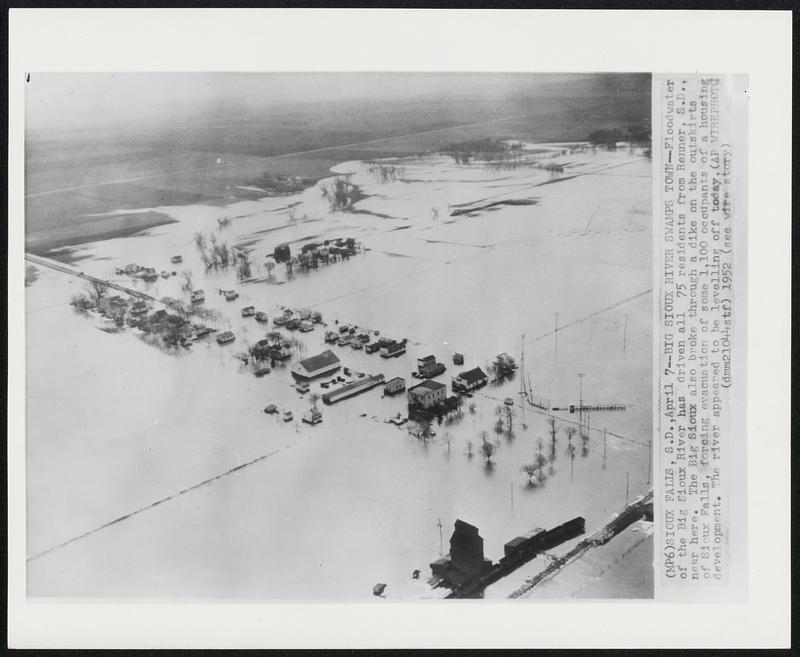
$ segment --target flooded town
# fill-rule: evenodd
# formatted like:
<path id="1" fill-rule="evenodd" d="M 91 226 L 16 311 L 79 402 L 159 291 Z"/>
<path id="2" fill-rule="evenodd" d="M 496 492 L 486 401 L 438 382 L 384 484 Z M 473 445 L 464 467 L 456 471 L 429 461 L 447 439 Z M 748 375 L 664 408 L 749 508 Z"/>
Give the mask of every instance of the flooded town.
<path id="1" fill-rule="evenodd" d="M 206 122 L 174 112 L 145 143 L 148 126 L 57 133 L 43 118 L 58 95 L 30 91 L 26 204 L 26 394 L 27 588 L 29 597 L 383 601 L 466 598 L 525 599 L 652 598 L 652 208 L 648 76 L 460 77 L 424 85 L 427 101 L 398 99 L 422 94 L 422 82 L 405 81 L 385 103 L 400 108 L 397 120 L 362 75 L 350 96 L 326 100 L 283 86 L 296 103 L 238 119 L 220 114 L 210 91 Z M 64 92 L 107 82 L 87 75 L 68 81 L 43 79 Z M 357 120 L 322 128 L 320 115 L 346 116 L 358 100 Z M 270 123 L 276 146 L 252 145 L 262 121 Z M 239 91 L 273 87 L 276 79 L 258 75 Z M 472 108 L 448 109 L 467 93 L 479 99 Z M 231 95 L 222 73 L 203 82 Z"/>

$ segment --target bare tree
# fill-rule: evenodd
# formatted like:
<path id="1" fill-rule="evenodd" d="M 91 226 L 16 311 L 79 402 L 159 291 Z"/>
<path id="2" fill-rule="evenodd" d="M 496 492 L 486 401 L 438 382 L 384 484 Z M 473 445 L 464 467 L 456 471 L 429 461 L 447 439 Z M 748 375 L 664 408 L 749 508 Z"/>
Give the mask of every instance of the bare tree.
<path id="1" fill-rule="evenodd" d="M 514 438 L 513 427 L 513 409 L 511 406 L 505 405 L 506 427 L 506 434 L 508 438 Z"/>
<path id="2" fill-rule="evenodd" d="M 108 289 L 106 284 L 100 281 L 94 280 L 90 280 L 86 287 L 87 293 L 90 300 L 95 306 L 99 306 L 101 302 L 106 295 Z"/>
<path id="3" fill-rule="evenodd" d="M 224 318 L 221 312 L 215 309 L 202 306 L 196 306 L 192 308 L 192 314 L 199 318 L 207 324 L 213 324 L 216 328 L 221 324 Z"/>
<path id="4" fill-rule="evenodd" d="M 488 441 L 484 440 L 481 446 L 481 452 L 486 460 L 487 467 L 491 463 L 491 459 L 494 453 L 494 445 Z"/>
<path id="5" fill-rule="evenodd" d="M 539 485 L 543 484 L 545 478 L 544 475 L 544 467 L 547 463 L 547 460 L 542 453 L 543 447 L 543 442 L 540 437 L 537 441 L 537 446 L 538 450 L 533 462 L 525 465 L 522 469 L 528 475 L 529 481 L 529 485 L 534 485 L 533 477 L 537 476 Z"/>
<path id="6" fill-rule="evenodd" d="M 567 451 L 572 453 L 573 449 L 572 440 L 577 430 L 574 426 L 568 426 L 563 429 L 566 434 L 568 439 L 568 446 Z"/>
<path id="7" fill-rule="evenodd" d="M 200 257 L 206 271 L 208 271 L 214 267 L 215 267 L 215 263 L 211 253 L 204 249 L 200 253 Z"/>
<path id="8" fill-rule="evenodd" d="M 213 234 L 211 240 L 212 244 L 213 260 L 215 264 L 215 267 L 227 268 L 236 258 L 235 253 L 228 246 L 227 242 L 218 242 Z"/>
<path id="9" fill-rule="evenodd" d="M 70 304 L 75 308 L 77 312 L 81 313 L 85 313 L 89 309 L 93 307 L 92 302 L 86 294 L 75 294 L 71 296 Z"/>
<path id="10" fill-rule="evenodd" d="M 550 457 L 551 461 L 554 461 L 556 457 L 556 436 L 557 430 L 556 423 L 556 419 L 554 416 L 550 416 L 547 418 L 547 422 L 551 439 L 551 450 Z"/>
<path id="11" fill-rule="evenodd" d="M 193 273 L 189 270 L 184 270 L 180 273 L 183 280 L 181 284 L 181 289 L 186 292 L 190 292 L 194 289 L 193 282 Z"/>
<path id="12" fill-rule="evenodd" d="M 328 199 L 331 211 L 345 210 L 352 204 L 357 197 L 357 188 L 348 181 L 347 178 L 340 177 L 336 177 L 333 182 L 332 187 L 324 194 Z"/>
<path id="13" fill-rule="evenodd" d="M 498 417 L 494 425 L 494 430 L 496 434 L 500 434 L 504 431 L 503 418 L 503 405 L 498 405 L 495 409 L 495 415 Z"/>
<path id="14" fill-rule="evenodd" d="M 321 396 L 317 393 L 311 393 L 309 396 L 309 400 L 311 404 L 312 409 L 316 411 L 317 409 L 318 411 L 318 403 L 321 398 Z"/>
<path id="15" fill-rule="evenodd" d="M 570 475 L 570 480 L 573 481 L 574 467 L 575 453 L 576 451 L 574 445 L 570 444 L 568 449 L 571 462 Z"/>
<path id="16" fill-rule="evenodd" d="M 543 467 L 547 464 L 547 460 L 544 456 L 542 452 L 543 448 L 543 441 L 540 437 L 537 441 L 537 445 L 538 451 L 535 459 L 535 463 L 538 469 L 539 479 L 540 484 L 544 482 Z"/>
<path id="17" fill-rule="evenodd" d="M 273 259 L 269 258 L 268 258 L 265 263 L 265 267 L 267 271 L 267 275 L 268 279 L 272 279 L 272 272 L 276 265 L 275 261 Z"/>
<path id="18" fill-rule="evenodd" d="M 248 254 L 244 252 L 240 252 L 239 257 L 237 270 L 237 274 L 238 280 L 243 281 L 251 277 L 251 264 L 250 259 Z"/>
<path id="19" fill-rule="evenodd" d="M 271 342 L 280 342 L 283 338 L 283 334 L 278 331 L 273 331 L 266 332 L 265 338 Z"/>
<path id="20" fill-rule="evenodd" d="M 533 487 L 534 483 L 534 477 L 536 476 L 538 468 L 536 464 L 530 463 L 522 466 L 521 470 L 527 475 L 528 479 L 528 485 Z"/>

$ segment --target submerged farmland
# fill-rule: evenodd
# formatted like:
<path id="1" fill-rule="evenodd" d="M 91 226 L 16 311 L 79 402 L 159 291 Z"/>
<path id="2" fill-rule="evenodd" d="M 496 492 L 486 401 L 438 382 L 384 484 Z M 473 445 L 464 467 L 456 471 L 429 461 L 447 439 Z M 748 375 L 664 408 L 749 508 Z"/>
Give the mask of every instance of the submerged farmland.
<path id="1" fill-rule="evenodd" d="M 507 167 L 435 154 L 386 160 L 342 162 L 314 186 L 292 194 L 217 205 L 174 205 L 137 210 L 166 215 L 173 221 L 141 233 L 68 248 L 74 270 L 159 299 L 191 300 L 182 271 L 188 271 L 219 334 L 230 331 L 235 341 L 197 340 L 179 349 L 156 349 L 133 330 L 99 331 L 100 318 L 76 312 L 68 300 L 85 289 L 82 278 L 41 264 L 27 291 L 28 400 L 49 410 L 28 416 L 28 591 L 32 596 L 298 598 L 372 599 L 375 582 L 386 583 L 382 598 L 442 597 L 419 577 L 447 549 L 440 538 L 459 518 L 481 529 L 487 558 L 502 557 L 505 542 L 536 527 L 554 527 L 580 515 L 589 534 L 606 524 L 622 505 L 650 489 L 651 389 L 651 228 L 650 161 L 642 149 L 522 143 L 523 162 Z M 464 395 L 458 412 L 422 431 L 418 422 L 389 422 L 408 413 L 406 393 L 392 396 L 359 381 L 410 380 L 420 358 L 432 353 L 448 367 L 434 378 L 452 395 L 451 378 L 477 367 L 488 374 L 498 353 L 515 357 L 518 371 Z M 651 595 L 645 528 L 604 544 L 591 568 L 574 563 L 529 596 Z M 278 332 L 289 357 L 256 378 L 246 355 L 270 332 Z M 329 349 L 342 365 L 298 389 L 291 368 Z M 197 233 L 246 255 L 249 271 L 236 266 L 206 266 Z M 485 591 L 486 597 L 506 597 L 547 565 L 538 557 Z M 395 359 L 352 345 L 359 335 L 407 342 Z M 345 249 L 349 238 L 353 253 L 311 266 L 300 260 L 304 245 Z M 318 400 L 343 388 L 361 393 L 319 407 L 324 420 L 313 426 L 300 420 Z M 124 273 L 130 262 L 145 262 L 177 274 L 148 281 Z M 641 575 L 629 588 L 617 585 L 622 562 Z M 288 308 L 296 310 L 297 330 L 273 324 Z M 354 337 L 326 344 L 325 335 L 348 324 Z M 322 321 L 301 326 L 300 309 L 318 313 Z M 624 406 L 624 410 L 582 412 L 581 407 Z M 289 246 L 289 262 L 275 261 L 280 246 Z M 540 455 L 547 462 L 527 473 Z M 281 412 L 263 413 L 268 403 Z"/>

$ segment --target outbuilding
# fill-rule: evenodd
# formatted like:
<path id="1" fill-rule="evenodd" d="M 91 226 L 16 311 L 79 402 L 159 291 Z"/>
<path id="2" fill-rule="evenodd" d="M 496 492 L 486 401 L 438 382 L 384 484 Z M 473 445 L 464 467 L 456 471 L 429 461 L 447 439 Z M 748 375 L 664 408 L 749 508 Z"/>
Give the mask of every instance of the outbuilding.
<path id="1" fill-rule="evenodd" d="M 464 392 L 474 390 L 488 383 L 488 377 L 479 366 L 472 369 L 461 373 L 452 379 L 452 390 Z"/>
<path id="2" fill-rule="evenodd" d="M 400 377 L 395 377 L 387 382 L 384 389 L 384 394 L 391 396 L 398 394 L 406 389 L 406 382 L 404 378 Z"/>

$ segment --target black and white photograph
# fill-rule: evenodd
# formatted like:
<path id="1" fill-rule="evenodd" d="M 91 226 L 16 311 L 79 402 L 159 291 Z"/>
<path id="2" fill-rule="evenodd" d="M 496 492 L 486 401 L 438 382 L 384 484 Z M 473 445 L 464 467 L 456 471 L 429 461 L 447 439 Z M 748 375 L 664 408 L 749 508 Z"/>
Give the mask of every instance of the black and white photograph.
<path id="1" fill-rule="evenodd" d="M 330 599 L 519 598 L 645 598 L 653 596 L 651 458 L 652 334 L 650 74 L 489 74 L 361 73 L 289 74 L 55 74 L 32 74 L 26 85 L 27 583 L 29 597 Z"/>
<path id="2" fill-rule="evenodd" d="M 684 11 L 325 9 L 10 9 L 8 16 L 8 645 L 36 649 L 352 649 L 777 648 L 790 644 L 789 401 L 791 193 L 791 14 L 783 11 Z"/>

